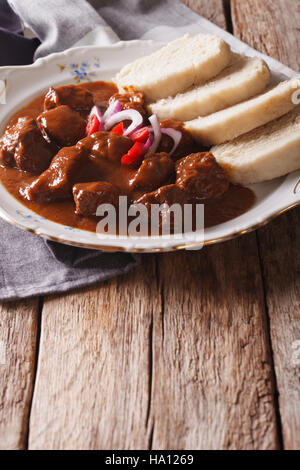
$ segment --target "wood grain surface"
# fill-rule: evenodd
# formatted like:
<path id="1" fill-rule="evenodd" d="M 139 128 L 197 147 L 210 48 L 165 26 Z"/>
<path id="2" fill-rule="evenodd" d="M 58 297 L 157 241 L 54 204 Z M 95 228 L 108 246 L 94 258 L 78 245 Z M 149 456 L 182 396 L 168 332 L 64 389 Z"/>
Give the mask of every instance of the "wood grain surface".
<path id="1" fill-rule="evenodd" d="M 297 349 L 300 338 L 299 309 L 299 257 L 296 243 L 300 241 L 299 210 L 294 210 L 259 231 L 229 242 L 198 251 L 143 256 L 142 265 L 125 276 L 72 293 L 44 299 L 40 323 L 38 300 L 3 305 L 0 310 L 0 338 L 5 344 L 8 361 L 0 367 L 0 448 L 57 449 L 277 449 L 281 447 L 295 449 L 300 447 L 300 380 L 300 354 Z M 186 4 L 221 27 L 232 29 L 236 35 L 258 49 L 276 57 L 294 68 L 298 65 L 300 11 L 295 0 L 231 0 L 184 0 Z"/>
<path id="2" fill-rule="evenodd" d="M 44 304 L 41 335 L 41 342 L 36 383 L 30 424 L 29 449 L 148 449 L 151 431 L 149 425 L 149 415 L 151 379 L 150 373 L 152 352 L 152 319 L 155 311 L 160 311 L 161 305 L 155 273 L 155 258 L 146 255 L 143 266 L 122 277 L 93 288 L 86 289 L 81 292 L 47 299 Z"/>
<path id="3" fill-rule="evenodd" d="M 152 412 L 154 424 L 153 449 L 272 449 L 278 446 L 274 407 L 271 362 L 266 331 L 261 275 L 257 261 L 257 249 L 255 239 L 252 235 L 223 245 L 211 247 L 200 252 L 173 254 L 161 258 L 159 265 L 159 276 L 164 304 L 163 317 L 154 323 L 154 365 L 152 403 Z"/>
<path id="4" fill-rule="evenodd" d="M 14 450 L 21 449 L 25 449 L 27 444 L 28 424 L 33 387 L 35 368 L 35 361 L 37 337 L 38 313 L 38 300 L 28 300 L 30 301 L 8 303 L 0 305 L 0 449 L 5 450 L 10 449 Z"/>

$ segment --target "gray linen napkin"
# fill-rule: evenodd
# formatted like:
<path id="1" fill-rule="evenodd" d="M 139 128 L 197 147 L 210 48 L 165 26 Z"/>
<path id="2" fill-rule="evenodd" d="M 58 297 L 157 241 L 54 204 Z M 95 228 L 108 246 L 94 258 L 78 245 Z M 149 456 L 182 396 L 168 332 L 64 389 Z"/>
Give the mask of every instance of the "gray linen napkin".
<path id="1" fill-rule="evenodd" d="M 11 300 L 46 294 L 65 292 L 72 289 L 89 285 L 96 282 L 105 280 L 114 276 L 125 273 L 139 262 L 137 256 L 124 253 L 104 253 L 58 244 L 54 244 L 53 252 L 48 249 L 43 239 L 35 235 L 25 232 L 6 223 L 1 221 L 0 226 L 1 233 L 0 242 L 0 251 L 1 255 L 0 266 L 0 300 Z"/>
<path id="2" fill-rule="evenodd" d="M 53 52 L 61 51 L 76 45 L 106 45 L 122 39 L 126 40 L 140 38 L 167 41 L 187 31 L 197 33 L 206 26 L 200 23 L 201 18 L 178 0 L 94 0 L 88 2 L 84 0 L 7 0 L 14 11 L 41 42 L 35 53 L 35 59 Z M 122 253 L 103 253 L 92 250 L 79 249 L 47 241 L 12 226 L 0 220 L 0 300 L 9 300 L 44 294 L 57 293 L 88 285 L 126 272 L 139 262 L 139 256 Z"/>
<path id="3" fill-rule="evenodd" d="M 35 58 L 41 57 L 50 53 L 60 51 L 69 48 L 90 33 L 100 29 L 110 35 L 110 43 L 119 40 L 127 40 L 145 38 L 150 33 L 149 39 L 163 40 L 172 29 L 174 36 L 178 36 L 177 28 L 183 29 L 184 32 L 199 32 L 199 26 L 202 18 L 178 0 L 92 0 L 88 2 L 84 0 L 7 0 L 28 27 L 35 33 L 42 43 L 37 50 Z M 95 42 L 87 41 L 90 45 Z M 89 39 L 95 37 L 90 34 Z"/>

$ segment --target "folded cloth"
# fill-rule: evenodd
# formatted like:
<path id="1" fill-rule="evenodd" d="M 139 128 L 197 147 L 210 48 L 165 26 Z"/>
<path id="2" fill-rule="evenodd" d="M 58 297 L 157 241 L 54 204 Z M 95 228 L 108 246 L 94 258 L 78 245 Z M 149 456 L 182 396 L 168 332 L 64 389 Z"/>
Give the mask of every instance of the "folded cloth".
<path id="1" fill-rule="evenodd" d="M 25 65 L 32 62 L 35 51 L 39 43 L 38 39 L 32 38 L 34 39 L 25 38 L 21 36 L 8 32 L 0 28 L 0 66 L 7 65 Z M 14 55 L 11 51 L 15 51 Z"/>
<path id="2" fill-rule="evenodd" d="M 23 29 L 21 23 L 20 18 L 16 15 L 8 4 L 6 0 L 0 0 L 0 28 L 2 28 L 12 33 L 19 34 L 23 35 Z"/>
<path id="3" fill-rule="evenodd" d="M 53 253 L 46 246 L 43 239 L 35 235 L 23 231 L 6 223 L 1 222 L 0 227 L 1 232 L 0 243 L 0 296 L 1 300 L 11 300 L 46 294 L 59 293 L 89 285 L 96 282 L 105 280 L 117 275 L 125 273 L 138 264 L 138 256 L 124 253 L 104 253 L 53 243 Z"/>
<path id="4" fill-rule="evenodd" d="M 35 51 L 40 43 L 40 41 L 36 38 L 28 39 L 30 38 L 24 38 L 23 33 L 23 28 L 19 18 L 7 3 L 6 0 L 0 0 L 0 65 L 24 65 L 32 62 Z"/>
<path id="5" fill-rule="evenodd" d="M 41 57 L 50 53 L 64 50 L 83 40 L 82 44 L 104 44 L 97 41 L 99 33 L 102 41 L 104 31 L 109 38 L 109 42 L 141 38 L 146 38 L 166 41 L 185 32 L 198 33 L 201 17 L 178 0 L 92 0 L 88 2 L 84 0 L 50 0 L 46 2 L 41 0 L 9 0 L 10 4 L 16 12 L 41 41 L 41 44 L 36 51 L 35 58 Z"/>

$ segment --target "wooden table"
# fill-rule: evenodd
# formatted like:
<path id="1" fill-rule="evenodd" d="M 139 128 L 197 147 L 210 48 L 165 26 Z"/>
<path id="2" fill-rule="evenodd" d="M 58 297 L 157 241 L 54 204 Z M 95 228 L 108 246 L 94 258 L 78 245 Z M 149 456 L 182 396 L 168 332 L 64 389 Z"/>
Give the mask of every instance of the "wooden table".
<path id="1" fill-rule="evenodd" d="M 127 275 L 99 285 L 68 294 L 5 304 L 0 306 L 0 338 L 6 345 L 6 365 L 0 365 L 0 448 L 8 449 L 300 449 L 300 209 L 295 209 L 255 232 L 235 240 L 195 252 L 184 252 L 143 256 L 142 266 Z M 256 48 L 299 70 L 300 62 L 300 0 L 184 0 L 190 7 Z"/>

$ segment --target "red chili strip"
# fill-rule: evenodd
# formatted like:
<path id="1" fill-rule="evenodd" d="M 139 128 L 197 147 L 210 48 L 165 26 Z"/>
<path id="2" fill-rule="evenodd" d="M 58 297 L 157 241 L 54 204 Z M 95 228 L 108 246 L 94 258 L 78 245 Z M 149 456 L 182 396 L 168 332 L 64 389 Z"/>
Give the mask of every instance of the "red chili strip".
<path id="1" fill-rule="evenodd" d="M 148 127 L 143 127 L 132 134 L 130 137 L 134 142 L 140 142 L 145 143 L 147 140 L 149 136 L 149 132 Z"/>
<path id="2" fill-rule="evenodd" d="M 124 166 L 125 165 L 137 166 L 142 160 L 145 152 L 144 148 L 144 144 L 140 142 L 136 142 L 130 150 L 122 157 L 121 162 Z"/>
<path id="3" fill-rule="evenodd" d="M 115 126 L 115 127 L 110 131 L 119 135 L 123 135 L 124 133 L 124 126 L 123 122 L 121 122 Z"/>
<path id="4" fill-rule="evenodd" d="M 88 136 L 98 131 L 100 127 L 100 123 L 96 115 L 92 115 L 88 122 L 86 129 L 86 135 Z"/>

